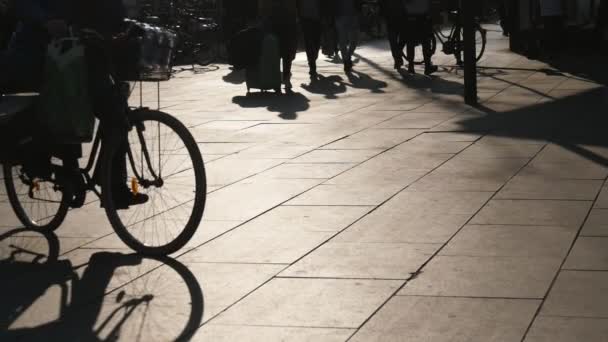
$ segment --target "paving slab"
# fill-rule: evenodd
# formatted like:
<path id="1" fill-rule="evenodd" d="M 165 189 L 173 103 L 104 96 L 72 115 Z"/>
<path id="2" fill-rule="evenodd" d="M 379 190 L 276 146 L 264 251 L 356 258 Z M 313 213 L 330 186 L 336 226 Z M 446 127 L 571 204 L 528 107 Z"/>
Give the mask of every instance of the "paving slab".
<path id="1" fill-rule="evenodd" d="M 413 138 L 418 135 L 424 132 L 423 130 L 409 129 L 398 129 L 401 127 L 391 127 L 384 129 L 368 129 L 350 136 L 328 145 L 324 146 L 324 149 L 386 149 L 391 148 Z"/>
<path id="2" fill-rule="evenodd" d="M 608 298 L 605 294 L 608 289 L 608 272 L 574 271 L 561 271 L 544 304 L 540 314 L 543 316 L 584 317 L 598 318 L 608 318 Z"/>
<path id="3" fill-rule="evenodd" d="M 227 342 L 239 341 L 244 342 L 256 342 L 260 341 L 273 342 L 281 342 L 285 341 L 304 342 L 312 341 L 327 342 L 345 342 L 355 331 L 355 329 L 304 328 L 282 327 L 248 326 L 244 325 L 204 325 L 192 338 L 192 342 L 204 342 L 208 341 Z"/>
<path id="4" fill-rule="evenodd" d="M 542 299 L 549 289 L 562 261 L 562 258 L 538 257 L 480 257 L 458 256 L 437 256 L 431 260 L 417 277 L 412 280 L 400 291 L 399 295 L 449 296 L 468 297 L 480 297 Z"/>
<path id="5" fill-rule="evenodd" d="M 438 191 L 493 192 L 497 191 L 524 166 L 527 160 L 519 158 L 503 159 L 495 159 L 479 158 L 473 159 L 461 158 L 457 156 L 444 164 L 414 184 L 410 189 L 414 191 Z"/>
<path id="6" fill-rule="evenodd" d="M 320 180 L 308 179 L 269 179 L 261 177 L 255 178 L 243 181 L 221 189 L 210 194 L 207 199 L 206 214 L 206 218 L 210 220 L 225 221 L 246 221 L 273 208 L 310 189 L 320 183 Z M 273 191 L 268 191 L 268 189 L 273 189 Z"/>
<path id="7" fill-rule="evenodd" d="M 477 298 L 446 298 L 436 297 L 398 296 L 391 299 L 378 313 L 357 332 L 352 341 L 401 341 L 405 339 L 416 342 L 421 341 L 429 342 L 442 341 L 473 341 L 486 342 L 519 341 L 523 338 L 529 323 L 541 301 L 533 300 L 481 299 Z"/>
<path id="8" fill-rule="evenodd" d="M 247 227 L 255 227 L 260 230 L 269 229 L 279 229 L 316 232 L 332 232 L 337 233 L 359 219 L 367 214 L 374 207 L 366 206 L 280 206 L 247 223 Z"/>
<path id="9" fill-rule="evenodd" d="M 508 182 L 496 195 L 495 199 L 527 199 L 582 200 L 594 201 L 602 185 L 603 180 L 579 180 L 553 179 L 542 176 L 520 176 L 518 175 Z"/>
<path id="10" fill-rule="evenodd" d="M 357 164 L 351 163 L 319 164 L 315 163 L 309 164 L 299 163 L 297 164 L 283 164 L 264 172 L 263 175 L 270 178 L 287 179 L 330 179 L 354 167 Z"/>
<path id="11" fill-rule="evenodd" d="M 517 225 L 529 225 L 560 226 L 578 229 L 582 224 L 593 202 L 577 201 L 526 200 L 492 200 L 475 216 L 471 222 L 473 224 L 492 225 L 496 224 Z"/>
<path id="12" fill-rule="evenodd" d="M 407 279 L 421 267 L 441 246 L 437 244 L 354 243 L 329 242 L 325 244 L 282 272 L 279 276 L 290 277 L 348 278 L 391 279 Z"/>
<path id="13" fill-rule="evenodd" d="M 213 323 L 218 324 L 230 324 L 307 327 L 358 328 L 385 301 L 402 285 L 403 281 L 369 280 L 302 279 L 274 279 L 255 292 L 219 316 Z"/>
<path id="14" fill-rule="evenodd" d="M 359 150 L 343 150 L 338 149 L 334 150 L 327 149 L 325 150 L 316 150 L 292 160 L 293 163 L 360 163 L 369 159 L 382 152 L 383 150 L 379 149 Z"/>
<path id="15" fill-rule="evenodd" d="M 600 194 L 596 201 L 594 206 L 595 208 L 608 209 L 608 187 L 603 187 L 601 190 Z"/>
<path id="16" fill-rule="evenodd" d="M 530 176 L 545 177 L 549 179 L 556 179 L 593 180 L 604 180 L 608 175 L 608 168 L 590 161 L 568 162 L 540 162 L 535 159 L 522 170 L 522 175 Z"/>
<path id="17" fill-rule="evenodd" d="M 608 209 L 593 209 L 590 213 L 588 218 L 581 232 L 581 236 L 599 236 L 608 237 Z"/>
<path id="18" fill-rule="evenodd" d="M 575 270 L 585 270 L 608 271 L 608 237 L 579 237 L 576 241 L 573 248 L 562 269 Z"/>
<path id="19" fill-rule="evenodd" d="M 528 333 L 524 342 L 566 342 L 575 341 L 598 342 L 606 341 L 606 336 L 608 336 L 608 319 L 579 318 L 573 317 L 548 317 L 542 316 L 536 318 Z"/>
<path id="20" fill-rule="evenodd" d="M 316 206 L 325 205 L 348 206 L 346 205 L 369 206 L 376 206 L 381 204 L 405 188 L 406 185 L 395 183 L 376 184 L 362 183 L 356 184 L 322 184 L 288 202 L 287 205 L 311 205 Z"/>
<path id="21" fill-rule="evenodd" d="M 439 255 L 454 256 L 493 257 L 544 257 L 565 258 L 577 233 L 571 229 L 562 227 L 530 226 L 485 226 L 467 225 L 440 251 Z"/>
<path id="22" fill-rule="evenodd" d="M 491 193 L 472 193 L 460 192 L 456 193 L 426 192 L 415 192 L 407 191 L 401 193 L 336 237 L 335 241 L 344 242 L 408 243 L 445 243 L 479 210 L 490 197 Z"/>

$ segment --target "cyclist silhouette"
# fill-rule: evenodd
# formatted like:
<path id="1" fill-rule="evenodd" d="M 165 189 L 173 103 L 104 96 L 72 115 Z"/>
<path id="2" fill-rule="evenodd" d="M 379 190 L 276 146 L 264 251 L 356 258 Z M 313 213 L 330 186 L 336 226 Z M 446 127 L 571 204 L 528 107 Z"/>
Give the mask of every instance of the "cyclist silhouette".
<path id="1" fill-rule="evenodd" d="M 65 36 L 68 32 L 68 24 L 78 28 L 93 29 L 105 38 L 111 38 L 125 31 L 124 19 L 127 12 L 120 0 L 105 1 L 101 2 L 92 0 L 9 0 L 6 6 L 0 7 L 12 12 L 18 21 L 17 29 L 7 49 L 0 52 L 0 93 L 34 92 L 40 89 L 47 45 L 51 39 Z M 126 144 L 127 125 L 124 99 L 119 88 L 110 76 L 110 67 L 104 60 L 106 47 L 87 44 L 86 49 L 90 98 L 96 115 L 100 118 L 106 142 Z M 115 167 L 113 171 L 117 176 L 112 178 L 125 180 L 112 185 L 115 202 L 118 209 L 126 209 L 131 205 L 147 203 L 148 197 L 144 194 L 131 192 L 127 185 L 126 152 L 116 154 Z M 26 161 L 26 168 L 32 173 L 44 173 L 45 167 L 49 166 L 41 156 L 31 156 L 32 161 Z M 65 158 L 63 162 L 73 169 L 78 169 L 77 158 Z M 80 194 L 85 187 L 84 183 L 74 184 L 77 190 L 75 194 Z M 82 205 L 82 198 L 75 198 L 73 206 L 78 207 Z M 103 147 L 102 154 L 109 148 Z M 102 182 L 96 177 L 97 183 Z"/>

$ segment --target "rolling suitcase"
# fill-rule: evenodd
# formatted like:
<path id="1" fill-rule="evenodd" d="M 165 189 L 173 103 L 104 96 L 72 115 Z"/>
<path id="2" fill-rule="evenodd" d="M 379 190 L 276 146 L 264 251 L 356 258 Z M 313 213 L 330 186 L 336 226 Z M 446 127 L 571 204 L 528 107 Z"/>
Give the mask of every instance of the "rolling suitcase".
<path id="1" fill-rule="evenodd" d="M 268 34 L 263 37 L 260 58 L 256 66 L 247 68 L 246 71 L 246 77 L 247 93 L 249 94 L 251 89 L 259 89 L 263 92 L 270 90 L 274 90 L 279 94 L 281 91 L 281 83 L 282 79 L 280 65 L 280 55 L 278 39 L 273 34 Z"/>

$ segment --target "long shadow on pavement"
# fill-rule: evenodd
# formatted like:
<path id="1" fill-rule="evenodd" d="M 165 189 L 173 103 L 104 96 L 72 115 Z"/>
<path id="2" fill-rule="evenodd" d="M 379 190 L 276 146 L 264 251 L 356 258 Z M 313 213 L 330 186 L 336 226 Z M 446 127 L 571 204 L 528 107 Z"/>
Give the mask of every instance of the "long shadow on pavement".
<path id="1" fill-rule="evenodd" d="M 107 252 L 95 252 L 84 265 L 74 266 L 70 260 L 59 258 L 60 245 L 57 236 L 52 233 L 23 229 L 15 229 L 0 235 L 0 270 L 3 279 L 0 289 L 0 341 L 26 340 L 65 341 L 88 341 L 128 339 L 145 340 L 160 333 L 172 340 L 188 340 L 202 323 L 204 307 L 202 290 L 196 279 L 186 266 L 171 258 L 146 258 L 138 255 Z M 177 290 L 182 281 L 188 291 L 185 305 L 189 305 L 189 315 L 175 316 L 170 319 L 157 320 L 168 313 L 159 311 L 172 304 L 175 299 L 184 297 L 184 293 L 165 293 Z M 146 277 L 143 286 L 134 286 L 139 277 Z"/>
<path id="2" fill-rule="evenodd" d="M 273 93 L 263 92 L 251 93 L 246 96 L 237 96 L 233 97 L 232 102 L 244 108 L 266 108 L 270 111 L 279 113 L 278 116 L 286 120 L 296 120 L 298 117 L 298 113 L 307 111 L 310 107 L 310 101 L 307 97 L 300 93 L 294 93 L 286 95 L 278 95 Z"/>
<path id="3" fill-rule="evenodd" d="M 480 104 L 479 109 L 484 115 L 459 122 L 464 131 L 484 131 L 494 136 L 545 141 L 553 143 L 596 163 L 608 167 L 608 151 L 594 151 L 592 147 L 608 147 L 608 115 L 606 109 L 608 105 L 608 88 L 599 88 L 556 100 L 547 101 L 527 107 L 507 112 L 496 112 Z"/>

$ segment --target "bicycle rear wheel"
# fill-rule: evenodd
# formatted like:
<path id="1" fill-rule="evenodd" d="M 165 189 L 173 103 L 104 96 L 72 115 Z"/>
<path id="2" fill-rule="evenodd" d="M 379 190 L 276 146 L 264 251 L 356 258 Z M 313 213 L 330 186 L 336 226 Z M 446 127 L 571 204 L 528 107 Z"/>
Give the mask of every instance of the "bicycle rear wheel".
<path id="1" fill-rule="evenodd" d="M 126 152 L 117 146 L 104 158 L 103 185 L 103 202 L 109 221 L 122 241 L 135 251 L 148 255 L 169 255 L 181 249 L 193 236 L 202 220 L 206 198 L 206 180 L 204 164 L 198 145 L 186 127 L 175 118 L 164 112 L 143 109 L 132 112 L 129 118 L 132 126 L 128 138 L 128 150 L 127 175 L 126 179 L 118 172 L 111 172 L 122 165 L 113 165 L 116 161 L 115 154 Z M 150 196 L 147 203 L 131 207 L 129 210 L 117 210 L 113 193 L 117 189 L 116 184 L 130 187 L 133 192 L 138 192 Z"/>
<path id="2" fill-rule="evenodd" d="M 30 178 L 27 174 L 22 166 L 9 163 L 4 163 L 3 168 L 4 182 L 10 204 L 20 222 L 27 228 L 48 231 L 54 231 L 62 224 L 66 217 L 69 209 L 69 203 L 71 195 L 67 182 L 61 181 L 61 177 L 55 171 L 49 179 Z"/>

